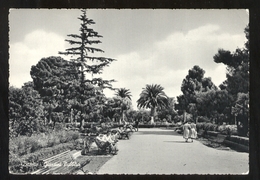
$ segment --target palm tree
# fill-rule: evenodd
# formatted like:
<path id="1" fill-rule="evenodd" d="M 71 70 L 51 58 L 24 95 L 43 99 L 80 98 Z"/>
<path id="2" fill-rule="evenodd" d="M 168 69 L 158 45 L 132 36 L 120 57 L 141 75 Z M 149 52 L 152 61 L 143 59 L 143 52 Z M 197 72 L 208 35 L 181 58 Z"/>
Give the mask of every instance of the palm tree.
<path id="1" fill-rule="evenodd" d="M 132 96 L 129 89 L 124 88 L 120 88 L 118 90 L 117 88 L 115 95 L 118 97 L 122 97 L 120 98 L 126 99 L 124 98 L 131 100 L 131 96 Z"/>
<path id="2" fill-rule="evenodd" d="M 124 114 L 127 109 L 129 109 L 129 107 L 131 103 L 131 96 L 132 96 L 129 89 L 124 88 L 120 88 L 118 89 L 117 89 L 115 94 L 118 99 L 119 97 L 120 101 L 120 110 L 122 117 L 123 122 L 124 120 Z M 121 125 L 121 121 L 120 119 L 120 123 Z"/>
<path id="3" fill-rule="evenodd" d="M 156 110 L 157 107 L 163 108 L 168 106 L 168 98 L 164 91 L 163 92 L 164 88 L 160 85 L 156 84 L 155 85 L 151 84 L 153 85 L 146 85 L 146 88 L 143 88 L 143 90 L 141 94 L 140 93 L 140 97 L 137 101 L 137 106 L 140 108 L 150 108 L 151 110 L 151 124 L 155 123 L 154 122 L 154 117 Z"/>

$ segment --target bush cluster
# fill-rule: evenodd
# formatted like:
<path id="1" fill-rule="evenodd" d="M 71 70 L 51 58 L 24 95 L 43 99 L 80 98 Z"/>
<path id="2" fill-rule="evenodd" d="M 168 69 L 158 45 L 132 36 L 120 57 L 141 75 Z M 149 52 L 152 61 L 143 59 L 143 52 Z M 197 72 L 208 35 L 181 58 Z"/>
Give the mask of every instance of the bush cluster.
<path id="1" fill-rule="evenodd" d="M 237 131 L 237 125 L 220 125 L 218 129 L 219 132 L 223 134 L 230 135 L 237 135 L 238 134 Z"/>
<path id="2" fill-rule="evenodd" d="M 220 134 L 233 135 L 231 134 L 236 135 L 237 133 L 237 125 L 219 125 L 211 123 L 197 123 L 196 125 L 197 131 L 201 130 L 208 131 L 214 131 L 222 133 Z"/>
<path id="3" fill-rule="evenodd" d="M 197 130 L 214 131 L 217 131 L 218 125 L 211 123 L 197 123 L 196 126 Z"/>
<path id="4" fill-rule="evenodd" d="M 40 159 L 44 159 L 69 149 L 75 149 L 78 144 L 76 141 L 79 137 L 79 131 L 63 130 L 57 130 L 60 128 L 55 128 L 55 130 L 49 132 L 49 134 L 42 133 L 38 134 L 34 134 L 30 137 L 26 136 L 19 136 L 14 138 L 10 138 L 9 145 L 9 166 L 10 172 L 17 173 L 23 173 L 35 171 L 38 167 L 38 162 Z"/>
<path id="5" fill-rule="evenodd" d="M 43 133 L 39 134 L 35 134 L 29 137 L 27 136 L 20 136 L 13 138 L 10 139 L 9 144 L 9 149 L 10 153 L 15 154 L 19 155 L 17 156 L 22 156 L 26 154 L 33 153 L 43 148 L 52 147 L 61 143 L 65 143 L 67 142 L 74 141 L 79 138 L 79 133 L 74 131 L 68 131 L 62 130 L 60 131 L 53 131 L 52 133 L 48 134 Z"/>

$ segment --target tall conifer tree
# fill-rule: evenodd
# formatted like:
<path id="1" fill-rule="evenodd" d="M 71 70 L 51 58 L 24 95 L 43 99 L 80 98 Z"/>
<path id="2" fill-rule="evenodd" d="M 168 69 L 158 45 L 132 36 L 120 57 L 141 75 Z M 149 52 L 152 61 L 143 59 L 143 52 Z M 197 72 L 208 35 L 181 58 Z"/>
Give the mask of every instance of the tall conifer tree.
<path id="1" fill-rule="evenodd" d="M 92 25 L 96 23 L 91 19 L 87 18 L 86 10 L 82 10 L 82 15 L 77 19 L 81 20 L 80 29 L 79 28 L 80 34 L 70 34 L 66 36 L 73 38 L 64 40 L 74 47 L 72 47 L 65 50 L 67 52 L 59 52 L 59 54 L 70 55 L 74 58 L 71 59 L 78 68 L 80 76 L 80 81 L 82 84 L 86 82 L 90 82 L 92 84 L 100 86 L 104 88 L 112 88 L 111 84 L 109 84 L 115 80 L 103 80 L 102 78 L 98 78 L 86 79 L 85 77 L 85 73 L 91 73 L 92 77 L 96 74 L 101 74 L 104 67 L 109 66 L 109 64 L 116 59 L 96 56 L 92 55 L 99 52 L 103 53 L 104 51 L 101 49 L 93 47 L 92 45 L 101 43 L 101 41 L 97 39 L 104 37 L 100 35 L 90 27 Z"/>
<path id="2" fill-rule="evenodd" d="M 93 45 L 101 43 L 99 39 L 103 36 L 100 35 L 90 27 L 92 25 L 96 23 L 93 20 L 88 18 L 85 9 L 81 10 L 82 15 L 78 18 L 81 22 L 79 31 L 81 32 L 78 34 L 72 34 L 66 35 L 72 39 L 65 39 L 72 47 L 65 50 L 65 52 L 59 52 L 59 54 L 67 55 L 71 55 L 71 60 L 77 68 L 78 78 L 77 82 L 74 82 L 73 85 L 78 94 L 73 98 L 80 108 L 81 114 L 81 121 L 85 118 L 91 118 L 86 116 L 91 113 L 93 109 L 95 105 L 103 96 L 103 89 L 106 88 L 113 89 L 111 84 L 115 80 L 105 80 L 100 77 L 93 77 L 97 74 L 102 74 L 103 68 L 109 66 L 109 64 L 115 60 L 115 59 L 98 56 L 94 56 L 95 53 L 103 53 L 103 50 L 95 47 Z M 90 74 L 92 78 L 88 79 L 86 78 L 86 74 Z"/>

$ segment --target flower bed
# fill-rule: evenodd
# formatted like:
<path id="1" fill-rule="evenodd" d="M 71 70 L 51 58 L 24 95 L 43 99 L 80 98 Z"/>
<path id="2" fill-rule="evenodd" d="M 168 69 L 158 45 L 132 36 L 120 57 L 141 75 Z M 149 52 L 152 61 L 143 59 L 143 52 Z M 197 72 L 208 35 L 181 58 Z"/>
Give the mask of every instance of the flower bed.
<path id="1" fill-rule="evenodd" d="M 68 150 L 72 150 L 74 148 L 74 144 L 72 143 L 66 143 L 64 144 L 56 145 L 55 147 L 43 148 L 36 152 L 28 154 L 25 155 L 20 157 L 14 154 L 10 154 L 9 159 L 9 167 L 10 173 L 29 173 L 38 169 L 39 169 L 39 160 L 46 158 L 48 158 L 52 156 Z"/>
<path id="2" fill-rule="evenodd" d="M 197 123 L 196 125 L 197 131 L 201 130 L 208 131 L 213 131 L 218 132 L 222 134 L 229 135 L 237 135 L 237 125 L 219 125 L 211 123 Z"/>
<path id="3" fill-rule="evenodd" d="M 33 171 L 37 169 L 39 159 L 47 158 L 54 155 L 62 152 L 68 150 L 75 149 L 78 144 L 76 140 L 79 138 L 79 133 L 74 131 L 69 131 L 62 130 L 58 131 L 52 131 L 48 134 L 36 134 L 29 137 L 27 136 L 21 136 L 14 138 L 9 139 L 9 168 L 11 173 L 25 173 Z"/>

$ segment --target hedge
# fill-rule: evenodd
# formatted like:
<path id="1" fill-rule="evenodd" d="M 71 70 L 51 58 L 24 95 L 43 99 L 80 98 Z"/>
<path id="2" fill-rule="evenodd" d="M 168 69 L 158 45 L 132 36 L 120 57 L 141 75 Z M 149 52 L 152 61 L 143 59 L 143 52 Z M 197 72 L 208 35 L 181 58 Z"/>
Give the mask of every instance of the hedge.
<path id="1" fill-rule="evenodd" d="M 9 149 L 10 153 L 15 154 L 19 156 L 21 156 L 32 153 L 36 152 L 41 149 L 43 148 L 50 147 L 57 145 L 61 143 L 66 143 L 71 141 L 75 142 L 74 141 L 79 138 L 79 132 L 70 131 L 66 131 L 65 130 L 61 131 L 54 131 L 49 134 L 43 134 L 45 133 L 32 135 L 31 137 L 25 136 L 20 136 L 15 138 L 11 138 L 9 142 Z"/>
<path id="2" fill-rule="evenodd" d="M 197 123 L 196 125 L 197 131 L 201 130 L 208 131 L 213 131 L 220 132 L 222 134 L 231 135 L 235 135 L 239 134 L 237 132 L 237 125 L 219 125 L 211 123 Z"/>

